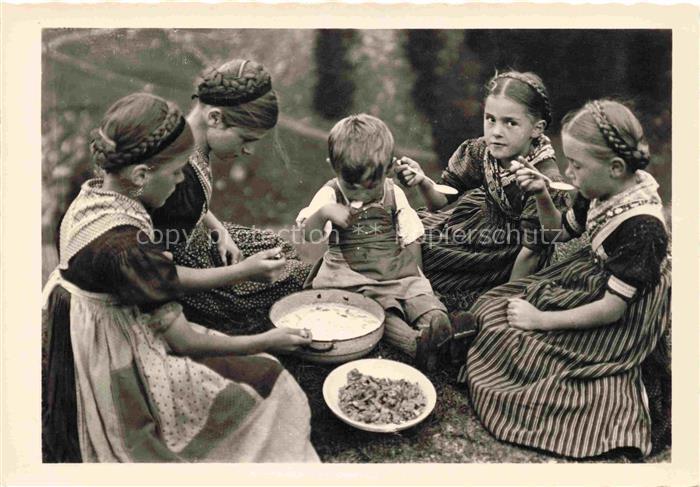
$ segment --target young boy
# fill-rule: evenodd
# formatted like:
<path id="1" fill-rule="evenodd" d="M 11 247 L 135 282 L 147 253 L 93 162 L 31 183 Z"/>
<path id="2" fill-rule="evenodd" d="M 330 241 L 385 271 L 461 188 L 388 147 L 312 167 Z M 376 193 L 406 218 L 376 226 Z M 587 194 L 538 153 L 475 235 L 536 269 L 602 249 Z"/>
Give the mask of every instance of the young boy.
<path id="1" fill-rule="evenodd" d="M 453 360 L 463 360 L 465 351 L 459 340 L 453 340 L 454 333 L 444 306 L 434 294 L 431 285 L 420 270 L 421 252 L 419 239 L 424 235 L 423 224 L 410 206 L 403 191 L 387 177 L 392 163 L 394 140 L 389 128 L 378 118 L 363 113 L 342 119 L 331 130 L 328 141 L 329 153 L 328 161 L 336 175 L 317 192 L 308 207 L 302 209 L 296 220 L 306 240 L 318 241 L 320 236 L 328 241 L 328 249 L 307 282 L 312 288 L 341 288 L 360 293 L 377 301 L 385 309 L 386 317 L 384 338 L 392 345 L 414 358 L 417 366 L 428 371 L 435 368 L 439 352 L 448 349 Z"/>

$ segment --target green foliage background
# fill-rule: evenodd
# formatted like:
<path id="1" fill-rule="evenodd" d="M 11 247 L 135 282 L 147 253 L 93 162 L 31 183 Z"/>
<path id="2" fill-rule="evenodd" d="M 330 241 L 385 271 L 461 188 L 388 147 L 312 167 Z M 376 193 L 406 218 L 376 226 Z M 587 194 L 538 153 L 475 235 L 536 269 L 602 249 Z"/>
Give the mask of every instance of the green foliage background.
<path id="1" fill-rule="evenodd" d="M 240 56 L 260 61 L 271 73 L 281 101 L 282 118 L 277 128 L 257 145 L 255 155 L 235 165 L 214 161 L 216 188 L 212 207 L 220 218 L 243 224 L 277 228 L 291 224 L 298 211 L 332 174 L 326 164 L 326 133 L 335 121 L 328 113 L 368 112 L 384 119 L 393 130 L 397 143 L 397 153 L 413 156 L 422 162 L 434 176 L 463 138 L 480 136 L 482 85 L 495 70 L 507 67 L 538 72 L 544 78 L 552 94 L 556 120 L 590 98 L 613 95 L 636 101 L 651 143 L 654 160 L 651 169 L 662 185 L 662 196 L 670 203 L 671 190 L 670 61 L 670 32 L 657 31 L 387 30 L 331 31 L 238 29 L 234 30 L 176 29 L 44 29 L 42 71 L 42 117 L 43 241 L 52 242 L 58 219 L 78 190 L 80 183 L 92 174 L 87 137 L 110 103 L 133 91 L 148 91 L 173 100 L 187 111 L 196 75 L 206 66 Z M 325 85 L 345 87 L 334 107 L 328 99 L 334 94 Z M 558 149 L 557 125 L 549 133 Z M 413 191 L 408 196 L 416 206 L 422 203 Z M 335 65 L 325 61 L 339 55 Z"/>

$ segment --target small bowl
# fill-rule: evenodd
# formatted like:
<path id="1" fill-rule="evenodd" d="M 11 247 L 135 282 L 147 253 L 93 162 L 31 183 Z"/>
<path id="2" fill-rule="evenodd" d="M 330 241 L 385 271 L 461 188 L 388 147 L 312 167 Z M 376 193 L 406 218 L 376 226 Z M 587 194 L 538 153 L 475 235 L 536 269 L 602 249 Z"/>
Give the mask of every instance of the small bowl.
<path id="1" fill-rule="evenodd" d="M 365 431 L 381 433 L 390 433 L 413 427 L 421 422 L 430 415 L 435 406 L 437 397 L 434 386 L 426 376 L 412 366 L 397 361 L 382 359 L 363 359 L 346 363 L 334 369 L 327 377 L 323 386 L 323 394 L 325 402 L 334 414 L 342 421 L 354 427 Z M 357 369 L 360 373 L 378 378 L 386 378 L 394 380 L 403 379 L 412 383 L 417 383 L 426 398 L 426 405 L 422 413 L 414 419 L 398 424 L 370 424 L 357 421 L 350 418 L 342 411 L 339 405 L 339 390 L 348 383 L 347 375 L 352 369 Z"/>

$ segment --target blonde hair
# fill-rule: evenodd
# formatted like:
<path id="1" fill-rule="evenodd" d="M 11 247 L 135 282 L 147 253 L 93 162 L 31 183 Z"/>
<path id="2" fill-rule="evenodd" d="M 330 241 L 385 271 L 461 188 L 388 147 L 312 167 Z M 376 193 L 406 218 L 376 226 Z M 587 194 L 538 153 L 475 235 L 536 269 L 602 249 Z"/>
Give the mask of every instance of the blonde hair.
<path id="1" fill-rule="evenodd" d="M 373 116 L 363 113 L 347 117 L 337 122 L 330 132 L 328 139 L 328 147 L 330 163 L 335 172 L 349 183 L 354 184 L 369 180 L 375 181 L 383 177 L 390 164 L 394 148 L 394 139 L 392 133 L 384 122 Z"/>
<path id="2" fill-rule="evenodd" d="M 605 161 L 618 157 L 625 161 L 630 172 L 645 168 L 650 162 L 649 146 L 644 135 L 643 129 L 638 119 L 627 106 L 617 101 L 602 99 L 589 102 L 583 107 L 566 115 L 563 121 L 562 132 L 577 140 L 586 144 L 588 152 L 597 159 Z"/>

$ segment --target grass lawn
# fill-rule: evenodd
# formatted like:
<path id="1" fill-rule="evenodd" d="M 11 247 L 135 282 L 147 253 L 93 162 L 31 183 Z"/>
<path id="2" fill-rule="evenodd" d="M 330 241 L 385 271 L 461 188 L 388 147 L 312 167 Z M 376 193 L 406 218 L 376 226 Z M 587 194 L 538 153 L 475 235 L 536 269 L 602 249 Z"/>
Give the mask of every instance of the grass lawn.
<path id="1" fill-rule="evenodd" d="M 472 408 L 466 387 L 455 383 L 458 367 L 449 367 L 427 375 L 436 388 L 438 400 L 434 412 L 422 423 L 411 429 L 391 434 L 370 433 L 358 430 L 338 420 L 325 404 L 322 395 L 323 380 L 335 366 L 313 364 L 290 357 L 283 357 L 282 360 L 307 393 L 312 411 L 312 441 L 323 461 L 346 463 L 364 462 L 377 463 L 427 462 L 440 463 L 471 463 L 478 462 L 501 463 L 562 463 L 578 461 L 527 448 L 501 442 L 492 437 L 483 427 Z M 585 460 L 585 462 L 625 463 L 640 462 L 671 462 L 671 448 L 644 459 L 630 456 L 623 451 Z M 383 358 L 410 363 L 410 358 L 381 343 L 367 358 Z M 323 247 L 319 245 L 301 245 L 297 247 L 302 259 L 312 262 L 323 253 Z M 558 246 L 554 260 L 561 259 L 578 249 L 583 243 L 578 240 Z"/>
<path id="2" fill-rule="evenodd" d="M 333 463 L 403 463 L 407 462 L 460 463 L 486 462 L 493 463 L 562 463 L 576 461 L 546 453 L 497 441 L 481 425 L 471 406 L 467 389 L 455 383 L 457 367 L 449 367 L 427 375 L 436 388 L 438 398 L 435 410 L 424 422 L 411 429 L 391 434 L 379 434 L 360 431 L 338 420 L 325 404 L 322 395 L 323 382 L 334 366 L 313 364 L 288 356 L 280 359 L 295 377 L 307 394 L 312 412 L 312 441 L 323 461 Z M 644 459 L 639 459 L 620 452 L 585 460 L 589 462 L 624 463 L 641 462 L 671 462 L 671 448 Z M 389 359 L 410 363 L 408 357 L 380 343 L 368 357 Z M 44 282 L 56 263 L 56 252 L 50 245 L 44 245 L 42 263 Z M 321 246 L 306 246 L 299 249 L 304 259 L 311 260 L 322 252 Z"/>

